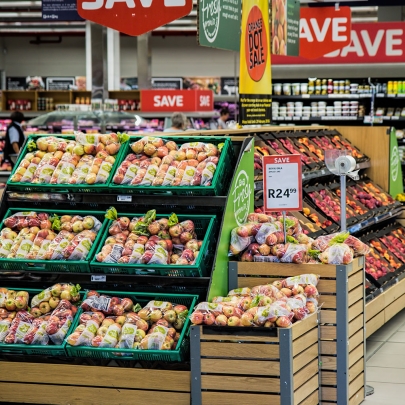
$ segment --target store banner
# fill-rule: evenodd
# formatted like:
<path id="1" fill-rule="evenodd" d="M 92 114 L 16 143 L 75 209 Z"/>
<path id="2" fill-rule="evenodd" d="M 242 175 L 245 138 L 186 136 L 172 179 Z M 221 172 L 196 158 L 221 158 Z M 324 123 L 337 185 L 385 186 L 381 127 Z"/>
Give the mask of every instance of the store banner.
<path id="1" fill-rule="evenodd" d="M 278 55 L 299 56 L 300 40 L 299 36 L 300 26 L 300 2 L 296 0 L 272 0 L 272 10 L 271 17 L 272 21 L 271 25 L 272 29 L 272 54 Z"/>
<path id="2" fill-rule="evenodd" d="M 240 108 L 239 123 L 242 125 L 268 125 L 271 121 L 271 62 L 269 38 L 270 37 L 269 24 L 269 4 L 267 0 L 244 0 L 242 6 L 242 26 L 240 50 L 240 67 L 239 98 Z"/>
<path id="3" fill-rule="evenodd" d="M 396 136 L 396 129 L 391 127 L 390 138 L 390 151 L 389 180 L 389 194 L 394 197 L 404 191 L 403 182 L 402 166 L 399 154 L 398 143 Z"/>
<path id="4" fill-rule="evenodd" d="M 231 237 L 231 232 L 233 228 L 240 226 L 245 223 L 249 213 L 254 212 L 254 138 L 246 138 L 242 146 L 243 153 L 236 167 L 229 193 L 222 221 L 221 232 L 219 239 L 217 252 L 214 262 L 215 263 L 208 295 L 208 301 L 212 301 L 213 297 L 218 296 L 225 296 L 228 292 L 228 265 L 229 259 L 228 255 Z"/>
<path id="5" fill-rule="evenodd" d="M 233 51 L 239 51 L 240 45 L 241 4 L 241 0 L 224 0 L 221 2 L 218 0 L 198 0 L 198 21 L 197 40 L 199 45 Z"/>
<path id="6" fill-rule="evenodd" d="M 178 111 L 183 112 L 202 111 L 200 112 L 209 111 L 213 111 L 213 100 L 214 96 L 212 90 L 199 90 L 195 91 L 189 90 L 172 90 L 141 90 L 142 111 L 149 112 L 173 112 Z"/>
<path id="7" fill-rule="evenodd" d="M 382 23 L 364 23 L 352 24 L 351 33 L 351 40 L 350 44 L 340 49 L 318 58 L 316 61 L 302 57 L 293 58 L 286 56 L 273 55 L 272 60 L 272 65 L 311 64 L 346 64 L 405 63 L 405 22 L 384 22 Z"/>
<path id="8" fill-rule="evenodd" d="M 182 17 L 187 16 L 192 11 L 193 5 L 193 0 L 165 0 L 161 1 L 155 0 L 139 0 L 135 5 L 135 0 L 77 0 L 77 5 L 78 13 L 82 18 L 116 30 L 131 36 L 138 36 L 144 34 L 167 24 Z"/>

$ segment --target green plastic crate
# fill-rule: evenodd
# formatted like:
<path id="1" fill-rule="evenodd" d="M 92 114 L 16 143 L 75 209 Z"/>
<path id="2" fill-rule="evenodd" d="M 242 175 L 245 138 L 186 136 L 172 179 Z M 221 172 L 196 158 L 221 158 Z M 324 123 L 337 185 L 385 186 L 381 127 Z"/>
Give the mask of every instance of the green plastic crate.
<path id="1" fill-rule="evenodd" d="M 96 251 L 91 259 L 90 266 L 92 273 L 123 274 L 140 274 L 149 275 L 154 274 L 175 277 L 200 277 L 206 275 L 208 263 L 208 256 L 215 254 L 215 248 L 216 217 L 212 215 L 178 215 L 179 222 L 189 219 L 193 221 L 195 225 L 195 229 L 198 239 L 203 241 L 200 251 L 205 253 L 200 253 L 194 265 L 178 265 L 172 264 L 168 265 L 150 264 L 143 264 L 107 263 L 99 262 L 95 259 L 96 254 L 100 252 L 106 239 L 110 236 L 108 232 L 109 228 L 113 221 L 108 222 L 100 239 Z M 129 216 L 130 218 L 143 216 L 145 214 L 129 214 L 121 213 L 117 216 Z M 170 216 L 170 214 L 156 214 L 157 219 Z"/>
<path id="2" fill-rule="evenodd" d="M 114 184 L 113 177 L 110 177 L 109 188 L 111 192 L 121 194 L 148 194 L 171 195 L 202 196 L 213 196 L 226 195 L 227 188 L 230 183 L 234 168 L 234 153 L 232 143 L 230 138 L 218 137 L 167 137 L 161 136 L 165 141 L 173 141 L 180 145 L 185 143 L 194 142 L 198 142 L 211 143 L 217 145 L 221 143 L 225 144 L 222 150 L 215 173 L 210 186 L 167 186 L 123 185 Z M 117 169 L 129 153 L 133 153 L 131 149 L 130 144 L 142 138 L 143 137 L 131 137 L 130 141 L 122 148 L 122 153 L 119 157 L 119 163 Z"/>
<path id="3" fill-rule="evenodd" d="M 64 210 L 41 209 L 17 208 L 10 208 L 6 213 L 0 224 L 0 231 L 4 226 L 4 220 L 10 216 L 18 212 L 24 211 L 45 212 L 51 214 L 56 214 L 60 216 L 65 215 L 82 215 L 80 216 L 92 215 L 98 219 L 99 219 L 102 224 L 86 260 L 78 261 L 43 260 L 31 260 L 27 262 L 27 259 L 5 258 L 0 258 L 0 267 L 2 270 L 15 271 L 30 271 L 61 272 L 67 272 L 86 273 L 90 272 L 89 260 L 94 256 L 94 253 L 108 221 L 105 217 L 105 211 L 86 211 Z"/>
<path id="4" fill-rule="evenodd" d="M 113 164 L 111 172 L 106 182 L 102 184 L 94 184 L 90 185 L 86 184 L 37 184 L 17 182 L 12 182 L 11 178 L 17 169 L 20 163 L 28 152 L 27 145 L 30 140 L 36 140 L 45 135 L 29 135 L 20 154 L 13 170 L 7 182 L 7 189 L 12 191 L 29 192 L 41 192 L 50 193 L 54 192 L 65 193 L 78 193 L 101 192 L 107 192 L 109 183 L 118 168 L 118 163 L 121 162 L 121 155 L 126 148 L 126 143 L 122 144 L 118 153 L 117 152 L 115 163 Z M 62 138 L 68 140 L 74 140 L 76 136 L 72 135 L 48 134 L 45 136 L 54 136 L 58 138 Z"/>
<path id="5" fill-rule="evenodd" d="M 105 348 L 77 346 L 72 346 L 66 343 L 65 349 L 68 356 L 73 357 L 95 358 L 102 359 L 131 360 L 154 361 L 179 362 L 184 361 L 189 347 L 189 340 L 187 336 L 189 333 L 190 319 L 187 317 L 179 339 L 178 344 L 175 350 L 149 350 Z M 186 305 L 189 309 L 190 314 L 197 302 L 198 295 L 174 294 L 150 293 L 124 292 L 98 291 L 101 294 L 105 294 L 110 296 L 123 297 L 127 297 L 138 303 L 143 307 L 151 300 L 168 301 L 174 304 L 179 304 Z M 77 316 L 73 325 L 73 331 L 78 325 L 80 320 Z M 125 354 L 125 356 L 117 355 L 117 352 Z"/>
<path id="6" fill-rule="evenodd" d="M 67 341 L 63 341 L 62 345 L 55 345 L 50 341 L 50 345 L 37 345 L 15 344 L 10 344 L 0 343 L 0 353 L 15 354 L 31 355 L 54 356 L 66 356 L 65 346 Z M 6 288 L 17 291 L 27 291 L 29 294 L 29 300 L 31 301 L 32 297 L 44 290 L 38 289 L 18 288 L 6 287 Z M 73 333 L 75 322 L 79 320 L 80 314 L 82 313 L 82 309 L 79 307 L 77 312 L 68 331 L 66 337 Z M 81 301 L 85 298 L 86 292 L 80 292 Z"/>

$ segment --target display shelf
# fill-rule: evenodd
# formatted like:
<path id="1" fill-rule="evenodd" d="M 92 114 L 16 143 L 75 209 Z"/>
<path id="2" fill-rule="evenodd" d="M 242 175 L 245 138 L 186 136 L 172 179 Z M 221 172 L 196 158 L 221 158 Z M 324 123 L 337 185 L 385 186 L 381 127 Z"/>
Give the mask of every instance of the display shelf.
<path id="1" fill-rule="evenodd" d="M 318 95 L 314 94 L 288 95 L 272 95 L 273 100 L 281 100 L 285 101 L 294 100 L 304 100 L 308 99 L 315 100 L 330 100 L 349 99 L 353 100 L 364 99 L 369 99 L 373 96 L 368 93 L 366 94 L 338 94 Z"/>
<path id="2" fill-rule="evenodd" d="M 290 122 L 301 121 L 306 123 L 311 122 L 337 121 L 349 121 L 358 122 L 363 121 L 363 118 L 358 117 L 346 116 L 333 116 L 311 117 L 300 117 L 292 116 L 290 117 L 273 117 L 272 120 L 275 121 L 286 121 Z"/>

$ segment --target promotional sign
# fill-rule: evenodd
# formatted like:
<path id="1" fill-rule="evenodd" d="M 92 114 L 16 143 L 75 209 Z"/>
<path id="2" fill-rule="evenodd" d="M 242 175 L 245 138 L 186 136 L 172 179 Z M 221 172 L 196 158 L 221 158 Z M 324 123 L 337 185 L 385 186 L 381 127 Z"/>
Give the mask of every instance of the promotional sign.
<path id="1" fill-rule="evenodd" d="M 253 170 L 254 164 L 254 140 L 252 138 L 244 140 L 242 147 L 243 153 L 237 165 L 232 181 L 222 221 L 221 229 L 216 256 L 214 260 L 214 268 L 208 295 L 209 302 L 216 296 L 225 296 L 228 292 L 228 254 L 230 243 L 232 229 L 245 223 L 247 218 L 248 214 L 254 212 L 254 174 Z"/>
<path id="2" fill-rule="evenodd" d="M 239 80 L 238 76 L 237 78 L 233 77 L 221 77 L 221 95 L 238 95 Z"/>
<path id="3" fill-rule="evenodd" d="M 183 79 L 181 78 L 152 78 L 152 88 L 155 89 L 170 89 L 179 90 L 183 89 Z"/>
<path id="4" fill-rule="evenodd" d="M 198 21 L 197 40 L 200 46 L 204 46 L 234 51 L 239 51 L 240 43 L 241 5 L 241 0 L 229 0 L 221 2 L 218 0 L 198 0 Z"/>
<path id="5" fill-rule="evenodd" d="M 183 88 L 193 90 L 212 90 L 216 94 L 220 94 L 220 90 L 221 82 L 220 77 L 208 77 L 203 76 L 199 77 L 183 77 Z"/>
<path id="6" fill-rule="evenodd" d="M 209 90 L 199 90 L 195 91 L 189 90 L 141 90 L 142 111 L 149 112 L 166 112 L 185 111 L 189 112 L 194 111 L 213 111 L 213 92 Z"/>
<path id="7" fill-rule="evenodd" d="M 272 49 L 272 54 L 279 55 L 299 56 L 299 51 L 300 41 L 299 37 L 300 25 L 300 2 L 295 0 L 272 0 Z"/>
<path id="8" fill-rule="evenodd" d="M 394 197 L 399 194 L 403 192 L 403 182 L 402 167 L 400 158 L 399 154 L 398 143 L 396 136 L 396 132 L 395 128 L 392 128 L 390 134 L 390 151 L 389 174 L 389 194 Z"/>
<path id="9" fill-rule="evenodd" d="M 319 7 L 317 8 L 302 8 L 300 15 L 300 49 L 299 56 L 310 59 L 316 59 L 336 50 L 338 50 L 350 44 L 351 40 L 351 7 L 341 7 L 337 9 L 334 7 Z"/>
<path id="10" fill-rule="evenodd" d="M 242 125 L 263 125 L 270 124 L 271 120 L 271 63 L 269 37 L 270 39 L 269 24 L 269 5 L 267 0 L 244 0 L 242 6 L 242 27 L 240 51 L 240 67 L 239 100 L 240 108 L 239 123 Z"/>
<path id="11" fill-rule="evenodd" d="M 139 0 L 136 5 L 134 0 L 77 0 L 77 7 L 79 15 L 85 19 L 116 30 L 131 36 L 138 36 L 160 27 L 189 14 L 192 10 L 194 0 Z"/>
<path id="12" fill-rule="evenodd" d="M 274 155 L 263 157 L 263 190 L 264 212 L 287 211 L 298 211 L 302 210 L 302 177 L 301 168 L 302 164 L 300 155 Z"/>
<path id="13" fill-rule="evenodd" d="M 53 90 L 57 91 L 64 90 L 68 90 L 72 89 L 75 85 L 76 82 L 75 77 L 47 77 L 45 81 L 46 83 L 46 90 Z"/>
<path id="14" fill-rule="evenodd" d="M 77 0 L 41 0 L 42 8 L 42 19 L 49 21 L 81 21 L 83 20 L 79 15 L 77 11 Z"/>
<path id="15" fill-rule="evenodd" d="M 316 64 L 347 64 L 404 63 L 405 59 L 405 22 L 386 22 L 382 23 L 360 23 L 352 25 L 351 34 L 351 43 L 343 48 L 316 59 Z M 272 64 L 277 65 L 306 64 L 313 64 L 315 61 L 300 57 L 294 58 L 291 57 L 274 55 L 272 58 Z"/>

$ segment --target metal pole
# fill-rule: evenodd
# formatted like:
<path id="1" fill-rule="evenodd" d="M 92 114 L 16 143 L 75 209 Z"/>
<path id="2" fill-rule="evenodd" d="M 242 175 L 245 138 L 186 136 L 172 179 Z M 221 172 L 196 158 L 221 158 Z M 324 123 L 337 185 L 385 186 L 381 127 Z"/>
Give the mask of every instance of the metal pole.
<path id="1" fill-rule="evenodd" d="M 151 65 L 152 61 L 151 59 L 152 55 L 151 44 L 151 33 L 147 33 L 137 37 L 137 59 L 138 81 L 138 89 L 152 89 L 152 78 Z"/>
<path id="2" fill-rule="evenodd" d="M 340 178 L 341 199 L 341 231 L 345 233 L 347 229 L 346 224 L 346 175 L 341 175 Z"/>
<path id="3" fill-rule="evenodd" d="M 287 243 L 286 234 L 286 226 L 285 222 L 286 218 L 286 211 L 282 211 L 283 218 L 283 222 L 284 238 L 284 243 Z"/>
<path id="4" fill-rule="evenodd" d="M 235 88 L 234 97 L 235 109 L 234 118 L 237 123 L 238 121 L 238 91 L 239 87 L 237 83 L 237 76 L 238 78 L 237 72 L 237 68 L 238 52 L 234 52 L 234 82 Z"/>

